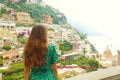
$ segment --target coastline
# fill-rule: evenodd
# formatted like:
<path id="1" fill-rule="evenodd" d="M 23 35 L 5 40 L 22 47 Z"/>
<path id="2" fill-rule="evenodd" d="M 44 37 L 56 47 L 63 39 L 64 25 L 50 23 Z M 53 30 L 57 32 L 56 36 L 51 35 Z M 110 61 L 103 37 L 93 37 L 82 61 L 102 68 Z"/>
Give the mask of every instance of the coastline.
<path id="1" fill-rule="evenodd" d="M 98 50 L 99 54 L 103 54 L 104 50 L 108 47 L 109 47 L 113 55 L 117 55 L 117 46 L 114 44 L 112 43 L 115 42 L 108 37 L 106 36 L 87 36 L 88 40 L 90 40 L 90 42 L 94 45 L 97 50 Z"/>

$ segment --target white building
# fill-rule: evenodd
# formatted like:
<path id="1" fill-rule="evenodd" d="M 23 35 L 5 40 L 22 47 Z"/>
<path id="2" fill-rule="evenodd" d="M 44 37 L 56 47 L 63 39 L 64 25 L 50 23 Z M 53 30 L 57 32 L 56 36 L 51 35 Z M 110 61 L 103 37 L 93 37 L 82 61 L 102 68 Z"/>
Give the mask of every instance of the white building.
<path id="1" fill-rule="evenodd" d="M 1 18 L 0 21 L 0 27 L 6 29 L 14 30 L 16 26 L 16 22 L 15 24 L 14 22 L 7 19 Z"/>
<path id="2" fill-rule="evenodd" d="M 62 57 L 62 60 L 75 60 L 79 58 L 80 56 L 80 54 L 78 53 L 73 52 L 73 53 L 66 54 L 62 55 L 61 59 Z"/>
<path id="3" fill-rule="evenodd" d="M 41 0 L 26 0 L 27 3 L 37 3 L 43 1 Z"/>
<path id="4" fill-rule="evenodd" d="M 5 7 L 5 5 L 0 3 L 0 9 L 3 7 Z"/>
<path id="5" fill-rule="evenodd" d="M 17 27 L 16 30 L 17 35 L 18 33 L 22 33 L 23 32 L 28 33 L 29 30 L 31 33 L 32 28 L 31 27 L 27 28 L 29 27 L 25 28 L 27 27 Z"/>

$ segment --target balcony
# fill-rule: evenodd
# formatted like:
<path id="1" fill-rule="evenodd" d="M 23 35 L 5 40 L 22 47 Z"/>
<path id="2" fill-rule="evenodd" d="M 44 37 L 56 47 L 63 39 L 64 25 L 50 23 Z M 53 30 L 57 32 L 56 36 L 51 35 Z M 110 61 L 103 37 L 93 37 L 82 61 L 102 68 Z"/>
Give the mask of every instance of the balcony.
<path id="1" fill-rule="evenodd" d="M 120 66 L 118 66 L 114 67 L 105 69 L 100 69 L 96 71 L 91 72 L 79 75 L 78 76 L 66 79 L 64 80 L 120 80 Z"/>

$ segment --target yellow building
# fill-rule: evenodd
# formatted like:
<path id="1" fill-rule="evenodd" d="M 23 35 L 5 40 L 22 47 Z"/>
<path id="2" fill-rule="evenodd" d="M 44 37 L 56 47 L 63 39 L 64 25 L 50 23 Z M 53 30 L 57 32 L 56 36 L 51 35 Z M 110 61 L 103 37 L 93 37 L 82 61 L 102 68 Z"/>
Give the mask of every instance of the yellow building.
<path id="1" fill-rule="evenodd" d="M 103 54 L 106 59 L 109 60 L 113 60 L 113 56 L 111 51 L 109 47 L 107 46 L 108 47 L 104 50 L 104 54 Z"/>
<path id="2" fill-rule="evenodd" d="M 17 41 L 17 37 L 12 34 L 11 34 L 10 30 L 1 29 L 0 27 L 0 48 L 4 46 L 13 46 L 11 45 Z"/>
<path id="3" fill-rule="evenodd" d="M 18 12 L 17 14 L 16 12 L 16 19 L 18 23 L 23 24 L 32 24 L 33 22 L 32 18 L 31 18 L 29 13 L 22 12 Z"/>
<path id="4" fill-rule="evenodd" d="M 14 22 L 16 21 L 15 18 L 15 14 L 13 13 L 9 14 L 2 14 L 2 18 L 8 19 Z"/>
<path id="5" fill-rule="evenodd" d="M 10 30 L 1 29 L 0 27 L 0 37 L 3 37 L 12 38 L 12 34 L 11 34 Z"/>

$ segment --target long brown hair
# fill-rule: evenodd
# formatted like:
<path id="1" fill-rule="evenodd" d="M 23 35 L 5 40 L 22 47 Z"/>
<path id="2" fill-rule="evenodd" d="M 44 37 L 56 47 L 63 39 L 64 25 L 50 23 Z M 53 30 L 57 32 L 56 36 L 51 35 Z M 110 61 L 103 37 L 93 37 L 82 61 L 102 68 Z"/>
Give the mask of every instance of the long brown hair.
<path id="1" fill-rule="evenodd" d="M 46 50 L 47 52 L 48 46 L 48 41 L 47 30 L 46 26 L 42 25 L 35 25 L 32 30 L 30 35 L 26 43 L 23 54 L 24 54 L 24 65 L 27 67 L 38 67 L 36 68 L 43 66 L 45 62 Z"/>

